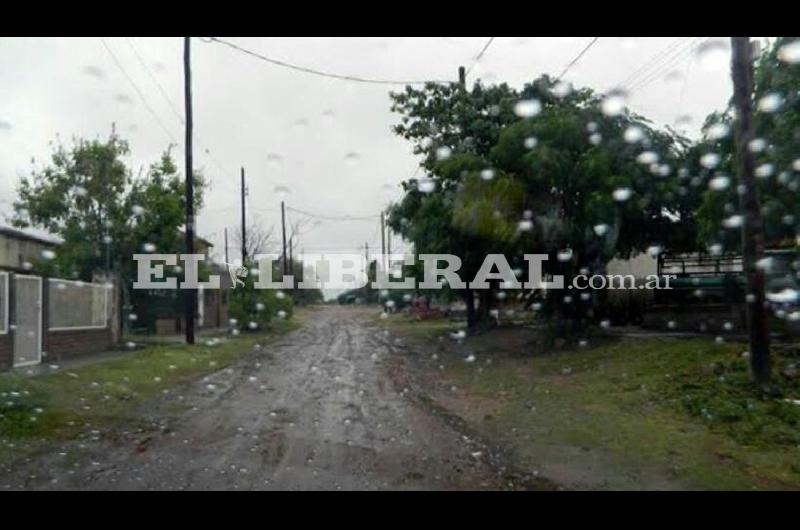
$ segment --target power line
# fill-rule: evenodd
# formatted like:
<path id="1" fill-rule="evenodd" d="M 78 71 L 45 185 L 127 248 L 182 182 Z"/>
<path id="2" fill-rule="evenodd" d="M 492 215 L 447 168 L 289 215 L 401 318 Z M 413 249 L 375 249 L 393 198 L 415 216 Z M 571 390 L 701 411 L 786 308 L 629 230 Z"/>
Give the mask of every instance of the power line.
<path id="1" fill-rule="evenodd" d="M 270 63 L 279 66 L 310 74 L 342 80 L 372 84 L 395 85 L 425 84 L 430 83 L 450 84 L 453 81 L 427 80 L 392 80 L 360 77 L 356 76 L 326 72 L 290 63 L 280 60 L 268 57 L 257 52 L 242 47 L 232 42 L 214 37 L 210 37 L 208 41 L 202 40 L 205 42 L 212 42 L 222 44 L 240 52 Z"/>
<path id="2" fill-rule="evenodd" d="M 649 75 L 639 80 L 629 87 L 629 90 L 640 90 L 654 81 L 667 71 L 696 50 L 707 38 L 698 38 L 686 45 L 675 55 L 662 64 L 661 67 L 655 70 Z"/>
<path id="3" fill-rule="evenodd" d="M 118 69 L 121 71 L 131 85 L 150 114 L 157 122 L 174 144 L 179 145 L 177 141 L 152 108 L 147 101 L 143 93 L 127 72 L 111 49 L 107 44 L 104 38 L 100 37 L 101 42 L 110 55 Z"/>
<path id="4" fill-rule="evenodd" d="M 620 83 L 617 85 L 621 87 L 630 84 L 639 76 L 642 75 L 654 64 L 660 60 L 666 54 L 670 53 L 675 47 L 688 40 L 686 37 L 679 37 L 673 41 L 658 53 L 638 68 Z"/>
<path id="5" fill-rule="evenodd" d="M 126 41 L 140 64 L 145 70 L 151 80 L 156 86 L 167 103 L 181 124 L 183 125 L 185 121 L 183 114 L 178 109 L 171 99 L 161 83 L 144 60 L 129 37 L 126 37 Z M 201 142 L 199 138 L 195 135 L 198 144 L 213 163 L 224 173 L 231 173 L 211 153 L 211 151 Z"/>
<path id="6" fill-rule="evenodd" d="M 592 46 L 598 41 L 600 37 L 594 37 L 569 64 L 568 64 L 557 78 L 559 80 L 573 67 Z"/>
<path id="7" fill-rule="evenodd" d="M 468 69 L 467 68 L 466 74 L 469 74 L 474 67 L 481 59 L 487 50 L 491 45 L 496 37 L 490 37 L 481 50 L 475 57 L 472 63 Z"/>
<path id="8" fill-rule="evenodd" d="M 311 217 L 331 221 L 371 221 L 379 217 L 379 215 L 365 216 L 339 216 L 315 214 L 286 205 L 285 209 L 292 211 Z"/>

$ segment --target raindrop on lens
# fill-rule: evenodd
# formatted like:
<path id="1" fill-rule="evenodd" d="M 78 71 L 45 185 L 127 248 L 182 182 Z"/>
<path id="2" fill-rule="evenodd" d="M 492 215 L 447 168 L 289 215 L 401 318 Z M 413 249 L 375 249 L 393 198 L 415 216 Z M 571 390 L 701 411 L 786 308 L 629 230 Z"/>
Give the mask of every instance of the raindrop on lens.
<path id="1" fill-rule="evenodd" d="M 524 140 L 524 144 L 525 148 L 530 149 L 531 149 L 535 148 L 538 143 L 538 142 L 537 138 L 533 137 L 529 137 Z"/>
<path id="2" fill-rule="evenodd" d="M 777 56 L 779 60 L 791 64 L 795 64 L 800 63 L 800 39 L 797 39 L 781 46 L 778 50 Z"/>
<path id="3" fill-rule="evenodd" d="M 495 171 L 492 169 L 485 169 L 480 172 L 480 178 L 485 181 L 489 181 L 495 178 Z"/>
<path id="4" fill-rule="evenodd" d="M 452 151 L 448 146 L 443 146 L 436 149 L 436 159 L 440 161 L 450 158 Z"/>
<path id="5" fill-rule="evenodd" d="M 612 90 L 607 93 L 601 104 L 601 109 L 604 115 L 612 117 L 619 115 L 623 110 L 625 106 L 627 97 L 627 93 L 622 89 L 617 88 Z"/>
<path id="6" fill-rule="evenodd" d="M 758 101 L 757 108 L 760 112 L 771 113 L 776 112 L 780 108 L 783 103 L 783 98 L 778 94 L 773 92 L 768 94 L 764 96 Z"/>
<path id="7" fill-rule="evenodd" d="M 727 42 L 718 38 L 701 43 L 696 49 L 696 55 L 702 68 L 711 71 L 719 70 L 726 67 L 728 63 L 729 48 Z"/>
<path id="8" fill-rule="evenodd" d="M 728 188 L 730 184 L 730 178 L 726 176 L 717 176 L 709 181 L 709 189 L 716 191 L 720 191 L 724 190 Z"/>
<path id="9" fill-rule="evenodd" d="M 278 185 L 273 189 L 273 193 L 279 197 L 280 198 L 284 198 L 290 194 L 290 190 L 287 186 L 283 185 Z"/>
<path id="10" fill-rule="evenodd" d="M 635 126 L 629 126 L 624 132 L 624 140 L 628 143 L 636 143 L 641 141 L 644 137 L 644 131 L 641 127 L 633 125 Z"/>
<path id="11" fill-rule="evenodd" d="M 706 153 L 701 157 L 700 162 L 701 165 L 706 168 L 711 169 L 715 168 L 720 162 L 720 155 L 716 153 Z"/>
<path id="12" fill-rule="evenodd" d="M 427 177 L 423 177 L 418 180 L 417 188 L 419 192 L 426 193 L 430 193 L 434 191 L 435 187 L 435 183 L 432 178 Z"/>
<path id="13" fill-rule="evenodd" d="M 534 99 L 529 99 L 527 100 L 521 100 L 516 103 L 514 108 L 514 112 L 518 117 L 525 118 L 530 118 L 538 114 L 541 110 L 541 104 L 538 100 Z"/>
<path id="14" fill-rule="evenodd" d="M 706 132 L 706 138 L 710 140 L 717 140 L 721 139 L 725 137 L 729 134 L 730 128 L 727 124 L 723 123 L 717 123 L 710 126 Z"/>
<path id="15" fill-rule="evenodd" d="M 628 200 L 631 196 L 633 192 L 630 188 L 617 188 L 612 194 L 613 199 L 618 202 L 624 202 Z"/>
<path id="16" fill-rule="evenodd" d="M 573 255 L 573 253 L 571 249 L 565 249 L 563 250 L 558 252 L 557 257 L 558 261 L 562 262 L 566 262 L 571 260 Z"/>

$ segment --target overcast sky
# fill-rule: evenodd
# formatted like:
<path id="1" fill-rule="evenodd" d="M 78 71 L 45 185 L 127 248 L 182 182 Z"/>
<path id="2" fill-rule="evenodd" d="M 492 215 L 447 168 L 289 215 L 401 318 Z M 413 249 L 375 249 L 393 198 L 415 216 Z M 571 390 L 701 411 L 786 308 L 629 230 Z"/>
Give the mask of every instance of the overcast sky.
<path id="1" fill-rule="evenodd" d="M 398 183 L 412 175 L 417 165 L 409 144 L 389 131 L 398 118 L 389 111 L 391 86 L 363 84 L 316 76 L 273 65 L 218 44 L 194 39 L 192 53 L 195 135 L 195 164 L 211 178 L 212 187 L 197 220 L 198 234 L 215 243 L 217 256 L 223 256 L 223 227 L 233 230 L 239 221 L 239 167 L 247 171 L 249 220 L 279 232 L 280 214 L 276 186 L 288 186 L 287 205 L 326 216 L 375 216 L 390 199 L 399 195 Z M 19 175 L 30 173 L 32 157 L 38 166 L 47 160 L 57 134 L 68 143 L 72 136 L 106 138 L 113 122 L 131 146 L 130 164 L 136 169 L 153 161 L 173 141 L 182 168 L 183 126 L 178 115 L 183 113 L 182 38 L 105 38 L 107 45 L 158 118 L 154 118 L 100 38 L 0 38 L 0 204 L 2 216 L 9 215 Z M 565 79 L 579 86 L 589 86 L 601 92 L 620 85 L 632 84 L 629 106 L 660 124 L 673 124 L 684 114 L 680 127 L 694 137 L 708 112 L 724 107 L 731 93 L 727 50 L 706 46 L 706 53 L 692 52 L 693 38 L 629 38 L 601 37 L 566 74 Z M 489 37 L 373 38 L 234 38 L 226 39 L 262 54 L 302 66 L 347 75 L 400 80 L 456 79 L 459 65 L 470 66 Z M 558 75 L 592 39 L 588 37 L 536 38 L 497 37 L 467 78 L 470 83 L 478 76 L 490 82 L 504 81 L 518 87 L 544 73 Z M 373 249 L 381 246 L 377 219 L 373 221 L 323 222 L 299 238 L 306 251 L 355 251 L 367 241 Z M 293 222 L 304 216 L 290 211 Z M 173 105 L 169 103 L 154 79 L 159 83 Z"/>

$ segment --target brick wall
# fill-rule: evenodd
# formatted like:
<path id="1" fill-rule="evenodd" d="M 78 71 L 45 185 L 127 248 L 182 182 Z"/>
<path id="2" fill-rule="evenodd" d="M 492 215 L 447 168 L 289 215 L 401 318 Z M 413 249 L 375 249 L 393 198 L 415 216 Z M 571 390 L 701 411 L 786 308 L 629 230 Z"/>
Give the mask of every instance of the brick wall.
<path id="1" fill-rule="evenodd" d="M 109 350 L 113 343 L 110 329 L 76 330 L 48 331 L 43 338 L 43 349 L 47 356 L 42 362 L 52 362 L 70 358 Z"/>

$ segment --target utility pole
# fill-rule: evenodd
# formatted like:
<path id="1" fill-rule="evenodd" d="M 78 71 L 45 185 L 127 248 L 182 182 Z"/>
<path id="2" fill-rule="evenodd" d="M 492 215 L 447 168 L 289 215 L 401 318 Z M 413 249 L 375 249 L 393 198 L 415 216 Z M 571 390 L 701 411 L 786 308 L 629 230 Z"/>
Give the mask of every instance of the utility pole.
<path id="1" fill-rule="evenodd" d="M 227 227 L 225 227 L 224 230 L 224 248 L 225 264 L 229 263 L 228 246 L 228 236 Z"/>
<path id="2" fill-rule="evenodd" d="M 282 233 L 282 246 L 283 250 L 282 254 L 283 268 L 283 273 L 286 274 L 288 273 L 287 264 L 287 242 L 286 237 L 285 214 L 285 206 L 284 201 L 281 201 L 281 211 Z"/>
<path id="3" fill-rule="evenodd" d="M 458 72 L 459 78 L 459 84 L 460 84 L 462 88 L 466 88 L 466 74 L 465 67 L 463 66 L 459 66 Z"/>
<path id="4" fill-rule="evenodd" d="M 192 145 L 192 129 L 193 125 L 191 83 L 190 37 L 184 37 L 184 49 L 185 117 L 185 200 L 186 208 L 185 245 L 187 254 L 194 254 L 194 205 Z M 194 322 L 197 309 L 197 294 L 195 289 L 187 289 L 185 296 L 185 339 L 187 344 L 195 344 Z"/>
<path id="5" fill-rule="evenodd" d="M 242 166 L 241 171 L 241 233 L 242 239 L 241 243 L 242 263 L 242 267 L 246 266 L 245 264 L 247 255 L 246 242 L 246 214 L 245 197 L 246 193 L 245 180 L 245 170 Z"/>
<path id="6" fill-rule="evenodd" d="M 382 211 L 380 216 L 381 232 L 381 239 L 382 261 L 382 267 L 385 272 L 386 269 L 386 255 L 385 232 L 385 227 L 384 212 Z"/>
<path id="7" fill-rule="evenodd" d="M 733 96 L 733 104 L 736 112 L 735 129 L 735 139 L 738 179 L 743 188 L 741 203 L 744 215 L 742 230 L 743 262 L 747 284 L 747 325 L 749 336 L 749 352 L 751 372 L 756 383 L 763 387 L 769 383 L 771 366 L 769 339 L 768 317 L 765 306 L 765 272 L 755 265 L 764 248 L 763 222 L 754 173 L 755 161 L 748 147 L 754 136 L 752 116 L 753 72 L 751 42 L 749 37 L 731 37 L 732 50 L 731 71 L 734 91 Z"/>

